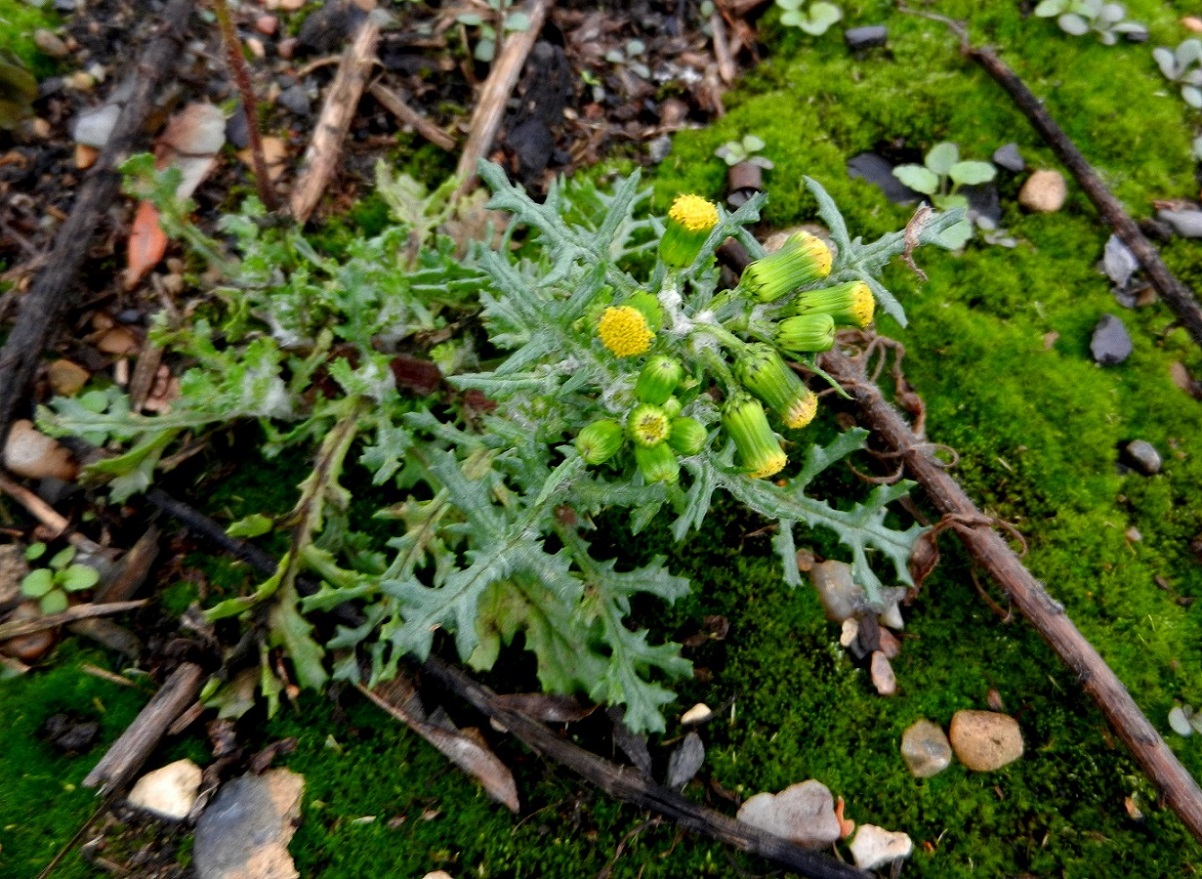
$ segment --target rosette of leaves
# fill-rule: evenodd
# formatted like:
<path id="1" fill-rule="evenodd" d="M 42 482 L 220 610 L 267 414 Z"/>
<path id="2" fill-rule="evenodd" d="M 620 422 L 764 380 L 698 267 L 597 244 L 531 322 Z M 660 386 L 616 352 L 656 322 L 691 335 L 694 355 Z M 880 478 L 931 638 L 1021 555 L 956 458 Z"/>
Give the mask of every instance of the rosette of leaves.
<path id="1" fill-rule="evenodd" d="M 928 196 L 935 207 L 943 211 L 968 208 L 967 198 L 959 192 L 962 186 L 983 184 L 992 181 L 996 175 L 996 169 L 991 163 L 982 161 L 960 161 L 958 145 L 948 142 L 942 142 L 934 146 L 925 156 L 923 165 L 907 164 L 893 168 L 893 175 L 911 189 Z M 973 236 L 973 222 L 966 218 L 944 232 L 944 241 L 954 249 L 962 246 Z"/>
<path id="2" fill-rule="evenodd" d="M 1182 98 L 1194 109 L 1202 109 L 1202 40 L 1195 38 L 1188 38 L 1174 49 L 1159 47 L 1153 50 L 1153 56 L 1164 76 L 1170 81 L 1180 86 Z"/>
<path id="3" fill-rule="evenodd" d="M 1121 3 L 1108 3 L 1101 0 L 1042 0 L 1034 10 L 1036 17 L 1055 18 L 1062 31 L 1074 36 L 1082 36 L 1092 31 L 1104 45 L 1114 45 L 1121 35 L 1132 41 L 1147 40 L 1148 30 L 1142 23 L 1126 20 L 1126 9 Z"/>
<path id="4" fill-rule="evenodd" d="M 499 37 L 514 32 L 521 32 L 527 30 L 530 24 L 528 15 L 520 11 L 512 11 L 512 0 L 486 0 L 478 4 L 485 11 L 479 12 L 465 12 L 458 15 L 456 20 L 459 24 L 477 28 L 478 38 L 473 51 L 473 58 L 484 63 L 491 63 L 495 58 Z"/>
<path id="5" fill-rule="evenodd" d="M 841 7 L 824 0 L 813 2 L 806 0 L 776 0 L 776 7 L 781 10 L 780 22 L 785 26 L 794 27 L 814 36 L 820 36 L 841 20 L 843 15 Z"/>
<path id="6" fill-rule="evenodd" d="M 749 134 L 738 140 L 728 141 L 714 151 L 715 156 L 723 159 L 726 164 L 731 167 L 745 162 L 756 165 L 765 170 L 770 170 L 775 167 L 773 162 L 766 157 L 758 154 L 766 147 L 765 141 L 757 135 Z"/>
<path id="7" fill-rule="evenodd" d="M 393 675 L 404 656 L 423 658 L 441 645 L 477 668 L 490 668 L 517 637 L 535 657 L 540 682 L 550 692 L 575 692 L 625 709 L 624 720 L 635 731 L 663 730 L 671 682 L 690 672 L 676 645 L 631 621 L 633 602 L 672 602 L 691 588 L 662 558 L 637 559 L 594 547 L 592 519 L 604 510 L 626 511 L 634 535 L 658 528 L 682 542 L 703 523 L 719 493 L 776 523 L 775 546 L 788 584 L 799 584 L 794 541 L 798 529 L 826 529 L 838 536 L 869 599 L 883 605 L 882 573 L 891 582 L 910 583 L 907 561 L 922 528 L 888 521 L 889 506 L 909 489 L 906 483 L 875 487 L 859 499 L 811 495 L 818 474 L 864 447 L 865 431 L 846 431 L 824 446 L 799 440 L 793 469 L 780 481 L 751 478 L 720 426 L 715 392 L 738 392 L 732 365 L 738 353 L 769 338 L 776 314 L 790 307 L 789 296 L 768 305 L 721 290 L 713 250 L 730 235 L 741 239 L 756 258 L 764 251 L 745 228 L 758 220 L 762 195 L 718 221 L 691 265 L 670 269 L 655 256 L 665 224 L 647 213 L 637 174 L 605 193 L 588 181 L 553 185 L 541 204 L 511 184 L 500 167 L 482 162 L 478 172 L 494 193 L 489 207 L 512 218 L 498 246 L 476 242 L 465 259 L 436 231 L 411 238 L 438 209 L 407 210 L 380 238 L 352 242 L 343 261 L 321 255 L 295 230 L 267 229 L 256 206 L 224 222 L 240 253 L 222 257 L 228 280 L 215 293 L 222 305 L 188 328 L 159 327 L 159 340 L 195 365 L 181 379 L 181 396 L 165 416 L 140 416 L 110 404 L 102 414 L 63 400 L 42 413 L 42 424 L 58 433 L 96 431 L 156 455 L 188 435 L 231 421 L 258 420 L 269 452 L 296 448 L 312 461 L 292 510 L 256 510 L 231 528 L 245 536 L 285 531 L 288 547 L 274 574 L 247 593 L 207 609 L 209 619 L 242 617 L 259 639 L 259 686 L 272 707 L 283 690 L 273 653 L 287 654 L 297 684 L 318 688 L 332 678 L 376 683 Z M 653 350 L 683 365 L 675 403 L 682 415 L 708 428 L 704 443 L 679 459 L 679 481 L 648 482 L 628 448 L 596 468 L 586 465 L 573 443 L 580 430 L 599 419 L 622 420 L 634 405 L 643 356 L 618 356 L 598 339 L 598 317 L 606 308 L 649 295 L 659 305 Z M 472 370 L 447 377 L 452 390 L 424 400 L 400 393 L 389 360 L 397 340 L 415 340 L 447 325 L 447 310 L 474 307 L 486 338 Z M 870 243 L 851 238 L 835 205 L 816 182 L 808 181 L 839 252 L 830 281 L 865 280 L 883 309 L 904 322 L 904 310 L 877 279 L 883 266 L 918 243 L 937 243 L 959 214 L 939 215 Z M 352 493 L 374 504 L 389 534 L 358 532 L 348 510 Z M 317 628 L 314 615 L 351 605 L 359 623 Z M 320 591 L 302 598 L 296 585 L 302 571 L 321 580 Z M 235 702 L 215 683 L 205 696 L 228 707 Z M 462 299 L 465 286 L 478 293 L 478 304 Z"/>
<path id="8" fill-rule="evenodd" d="M 97 570 L 87 565 L 73 562 L 77 553 L 75 546 L 68 546 L 50 558 L 46 567 L 36 568 L 23 578 L 20 588 L 23 595 L 38 601 L 41 611 L 45 614 L 59 613 L 69 608 L 69 594 L 90 590 L 99 582 L 100 576 Z M 30 545 L 24 554 L 28 561 L 35 561 L 43 557 L 47 551 L 47 545 L 39 542 Z"/>

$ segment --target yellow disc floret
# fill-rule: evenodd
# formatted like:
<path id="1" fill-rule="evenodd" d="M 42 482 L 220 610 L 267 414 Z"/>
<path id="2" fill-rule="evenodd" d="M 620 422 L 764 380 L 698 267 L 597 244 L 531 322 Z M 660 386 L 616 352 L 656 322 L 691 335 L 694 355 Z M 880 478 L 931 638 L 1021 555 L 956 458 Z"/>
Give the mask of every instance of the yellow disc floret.
<path id="1" fill-rule="evenodd" d="M 717 225 L 719 218 L 717 208 L 713 203 L 702 197 L 692 194 L 683 194 L 676 197 L 669 211 L 669 219 L 678 223 L 690 232 L 708 231 Z"/>
<path id="2" fill-rule="evenodd" d="M 645 353 L 650 347 L 655 335 L 650 329 L 644 315 L 638 309 L 628 306 L 612 306 L 605 309 L 600 318 L 598 325 L 598 336 L 606 348 L 619 357 L 635 356 Z"/>

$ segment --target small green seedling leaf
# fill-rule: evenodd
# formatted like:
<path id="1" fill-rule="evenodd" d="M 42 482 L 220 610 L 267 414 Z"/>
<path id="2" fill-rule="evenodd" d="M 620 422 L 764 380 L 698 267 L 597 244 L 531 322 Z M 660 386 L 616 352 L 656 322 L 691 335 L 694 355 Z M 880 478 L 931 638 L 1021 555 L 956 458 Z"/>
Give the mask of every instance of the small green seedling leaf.
<path id="1" fill-rule="evenodd" d="M 274 520 L 270 517 L 257 513 L 243 518 L 229 525 L 226 530 L 227 535 L 233 537 L 254 538 L 267 533 L 274 528 Z"/>
<path id="2" fill-rule="evenodd" d="M 21 584 L 21 593 L 31 598 L 41 598 L 54 588 L 54 575 L 49 569 L 39 568 L 25 576 Z"/>
<path id="3" fill-rule="evenodd" d="M 925 157 L 924 165 L 934 174 L 940 176 L 948 176 L 953 166 L 959 162 L 959 149 L 955 143 L 947 142 L 941 142 L 932 147 Z"/>
<path id="4" fill-rule="evenodd" d="M 49 561 L 49 567 L 55 570 L 60 570 L 64 568 L 74 560 L 76 553 L 76 548 L 73 546 L 68 546 L 54 555 Z"/>
<path id="5" fill-rule="evenodd" d="M 991 163 L 979 161 L 965 161 L 954 164 L 948 171 L 948 175 L 956 186 L 982 184 L 993 180 L 996 175 L 996 169 Z"/>
<path id="6" fill-rule="evenodd" d="M 69 602 L 68 597 L 64 591 L 54 589 L 41 598 L 39 602 L 42 612 L 48 615 L 63 612 L 68 608 Z"/>
<path id="7" fill-rule="evenodd" d="M 76 564 L 59 573 L 55 578 L 56 582 L 64 589 L 70 592 L 76 592 L 90 589 L 96 585 L 100 578 L 99 572 L 86 565 Z"/>
<path id="8" fill-rule="evenodd" d="M 24 555 L 27 561 L 34 561 L 42 557 L 47 550 L 47 545 L 42 542 L 35 542 L 26 548 Z"/>
<path id="9" fill-rule="evenodd" d="M 910 164 L 897 166 L 893 170 L 894 176 L 908 187 L 923 194 L 932 195 L 938 191 L 939 179 L 937 175 L 923 166 Z"/>

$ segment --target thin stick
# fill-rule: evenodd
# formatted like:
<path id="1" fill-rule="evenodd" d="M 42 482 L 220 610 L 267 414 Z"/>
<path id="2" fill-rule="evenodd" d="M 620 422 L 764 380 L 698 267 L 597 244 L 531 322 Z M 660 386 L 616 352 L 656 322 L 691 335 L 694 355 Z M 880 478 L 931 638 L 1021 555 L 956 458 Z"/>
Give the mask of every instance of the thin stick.
<path id="1" fill-rule="evenodd" d="M 379 33 L 379 26 L 369 17 L 360 25 L 351 44 L 344 53 L 338 70 L 328 92 L 290 198 L 290 211 L 301 226 L 307 222 L 336 172 L 342 148 L 360 98 L 364 92 L 374 62 Z"/>
<path id="2" fill-rule="evenodd" d="M 865 377 L 862 365 L 833 349 L 822 355 L 821 366 L 853 396 L 867 425 L 903 461 L 911 478 L 915 478 L 978 562 L 1002 588 L 1014 604 L 1077 677 L 1147 775 L 1195 837 L 1202 841 L 1202 791 L 1141 711 L 1119 679 L 1071 621 L 1060 604 L 1053 600 L 939 462 L 927 450 L 929 446 L 917 437 L 896 410 L 886 402 L 879 388 Z"/>
<path id="3" fill-rule="evenodd" d="M 124 786 L 147 760 L 174 721 L 197 698 L 204 674 L 200 666 L 184 662 L 176 669 L 138 715 L 133 722 L 109 749 L 83 781 L 85 787 L 101 787 L 101 793 L 109 793 Z"/>
<path id="4" fill-rule="evenodd" d="M 120 176 L 116 169 L 143 139 L 145 122 L 154 103 L 155 90 L 181 56 L 185 33 L 195 0 L 172 0 L 162 14 L 163 22 L 139 59 L 133 93 L 122 110 L 109 139 L 80 188 L 70 215 L 57 234 L 50 257 L 21 302 L 19 316 L 0 354 L 0 449 L 3 445 L 18 410 L 27 404 L 41 354 L 60 324 L 60 315 L 77 301 L 78 288 L 73 282 L 85 259 L 95 233 L 105 225 L 100 218 L 113 204 L 119 190 Z"/>
<path id="5" fill-rule="evenodd" d="M 505 42 L 482 88 L 470 125 L 470 132 L 457 168 L 457 173 L 464 181 L 456 192 L 456 196 L 464 195 L 477 185 L 476 168 L 478 161 L 488 154 L 501 124 L 509 97 L 516 85 L 526 60 L 532 50 L 551 7 L 553 0 L 530 0 L 525 10 L 529 23 L 527 30 L 511 34 Z"/>
<path id="6" fill-rule="evenodd" d="M 246 119 L 254 174 L 260 199 L 267 210 L 274 212 L 278 209 L 279 203 L 272 185 L 265 156 L 257 115 L 257 104 L 251 79 L 242 50 L 242 45 L 237 35 L 227 0 L 211 0 L 233 78 L 240 95 L 244 115 Z"/>
<path id="7" fill-rule="evenodd" d="M 82 604 L 71 607 L 64 611 L 31 619 L 11 621 L 0 624 L 0 641 L 22 636 L 82 620 L 125 612 L 139 608 L 146 604 L 148 600 L 144 600 L 114 602 L 99 604 Z"/>
<path id="8" fill-rule="evenodd" d="M 69 531 L 70 526 L 69 521 L 32 491 L 0 472 L 0 492 L 10 496 L 24 507 L 42 526 L 48 530 L 50 539 L 54 539 Z M 67 540 L 79 550 L 92 554 L 104 554 L 103 547 L 83 535 L 73 532 L 67 535 Z"/>
<path id="9" fill-rule="evenodd" d="M 398 118 L 402 123 L 411 127 L 421 136 L 441 149 L 449 151 L 455 148 L 455 141 L 445 132 L 402 100 L 400 96 L 378 81 L 369 86 L 368 91 L 382 106 Z"/>
<path id="10" fill-rule="evenodd" d="M 581 748 L 555 734 L 523 713 L 505 707 L 491 690 L 476 682 L 462 671 L 431 656 L 422 666 L 424 673 L 436 679 L 485 715 L 494 719 L 528 747 L 561 764 L 614 797 L 665 816 L 687 829 L 703 834 L 804 876 L 816 879 L 867 879 L 870 875 L 832 858 L 802 848 L 796 844 L 694 803 L 675 791 L 655 783 L 630 767 L 613 763 Z"/>

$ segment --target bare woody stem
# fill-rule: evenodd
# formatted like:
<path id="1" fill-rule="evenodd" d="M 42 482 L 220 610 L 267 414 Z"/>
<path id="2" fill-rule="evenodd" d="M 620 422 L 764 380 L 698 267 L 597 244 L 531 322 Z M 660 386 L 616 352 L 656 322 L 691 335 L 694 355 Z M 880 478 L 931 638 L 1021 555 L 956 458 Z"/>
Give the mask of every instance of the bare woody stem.
<path id="1" fill-rule="evenodd" d="M 242 45 L 237 35 L 227 0 L 211 0 L 234 81 L 240 95 L 244 114 L 247 121 L 254 174 L 260 200 L 268 210 L 274 212 L 279 208 L 279 202 L 272 188 L 257 118 L 257 105 L 249 72 L 242 51 Z"/>
<path id="2" fill-rule="evenodd" d="M 984 567 L 1020 611 L 1072 671 L 1150 779 L 1195 837 L 1202 841 L 1202 791 L 1150 723 L 1119 679 L 1067 616 L 1063 608 L 1045 590 L 947 472 L 884 397 L 878 387 L 866 378 L 862 365 L 834 349 L 822 355 L 821 365 L 854 397 L 864 422 L 885 445 L 899 456 L 909 476 L 918 481 L 933 504 L 945 518 L 979 564 Z"/>

